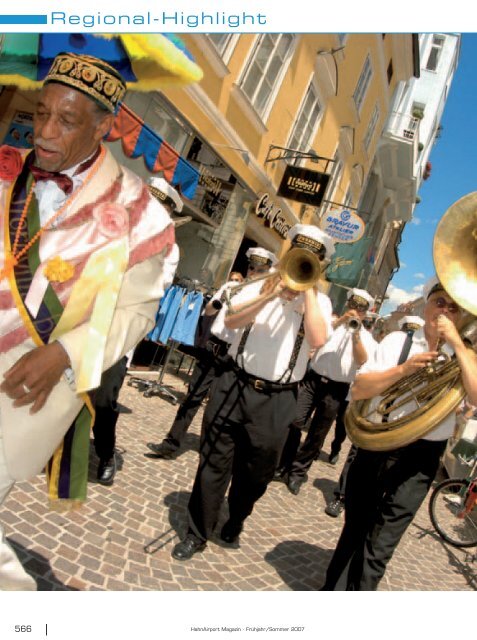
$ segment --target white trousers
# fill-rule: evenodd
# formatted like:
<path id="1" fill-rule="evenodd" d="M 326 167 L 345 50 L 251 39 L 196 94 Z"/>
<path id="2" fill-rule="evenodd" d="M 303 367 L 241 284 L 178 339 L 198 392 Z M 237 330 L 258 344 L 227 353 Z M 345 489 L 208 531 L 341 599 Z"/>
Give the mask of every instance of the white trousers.
<path id="1" fill-rule="evenodd" d="M 37 587 L 35 580 L 25 571 L 15 553 L 7 541 L 3 529 L 0 524 L 0 591 L 34 591 Z M 2 506 L 14 484 L 14 482 L 7 470 L 4 455 L 2 432 L 1 413 L 0 416 L 0 506 Z"/>

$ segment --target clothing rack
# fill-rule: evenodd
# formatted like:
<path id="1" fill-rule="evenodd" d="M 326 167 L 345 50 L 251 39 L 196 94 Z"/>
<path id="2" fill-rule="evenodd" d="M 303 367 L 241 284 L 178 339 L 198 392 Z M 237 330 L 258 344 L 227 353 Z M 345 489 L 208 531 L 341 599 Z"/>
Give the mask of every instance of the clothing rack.
<path id="1" fill-rule="evenodd" d="M 178 399 L 169 386 L 163 383 L 164 376 L 174 351 L 176 351 L 181 342 L 171 337 L 162 342 L 158 341 L 156 350 L 152 360 L 153 363 L 157 352 L 161 345 L 166 348 L 167 352 L 163 363 L 160 367 L 158 376 L 156 380 L 148 380 L 142 376 L 157 375 L 157 371 L 153 370 L 141 372 L 141 375 L 131 377 L 127 382 L 128 386 L 135 386 L 143 392 L 144 397 L 151 397 L 155 395 L 165 395 L 173 404 L 177 404 Z M 184 290 L 186 294 L 196 292 L 201 293 L 205 301 L 209 289 L 200 281 L 189 278 L 174 278 L 174 286 Z"/>

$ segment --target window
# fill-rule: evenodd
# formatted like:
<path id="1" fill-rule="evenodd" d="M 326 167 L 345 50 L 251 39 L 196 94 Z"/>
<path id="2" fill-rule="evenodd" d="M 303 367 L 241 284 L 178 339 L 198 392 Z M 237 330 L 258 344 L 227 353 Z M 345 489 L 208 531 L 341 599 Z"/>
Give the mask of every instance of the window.
<path id="1" fill-rule="evenodd" d="M 287 146 L 292 149 L 307 151 L 311 145 L 313 137 L 321 110 L 321 106 L 314 86 L 310 83 L 306 95 L 299 113 L 294 125 L 292 133 Z"/>
<path id="2" fill-rule="evenodd" d="M 210 33 L 206 35 L 214 45 L 220 54 L 223 55 L 225 52 L 231 40 L 232 40 L 233 34 L 228 33 L 218 34 L 214 34 Z"/>
<path id="3" fill-rule="evenodd" d="M 242 89 L 258 113 L 263 116 L 269 103 L 273 90 L 280 82 L 284 72 L 286 63 L 290 56 L 291 46 L 294 40 L 294 34 L 260 34 L 257 44 L 240 85 Z"/>
<path id="4" fill-rule="evenodd" d="M 379 105 L 380 104 L 376 103 L 369 122 L 365 136 L 363 142 L 363 143 L 367 152 L 375 132 L 380 113 L 379 109 Z"/>
<path id="5" fill-rule="evenodd" d="M 359 114 L 373 73 L 370 56 L 368 55 L 363 66 L 357 85 L 353 94 L 353 98 L 357 109 Z"/>
<path id="6" fill-rule="evenodd" d="M 441 54 L 442 50 L 445 40 L 445 36 L 437 35 L 433 35 L 431 48 L 427 62 L 426 66 L 426 70 L 432 71 L 436 71 Z"/>

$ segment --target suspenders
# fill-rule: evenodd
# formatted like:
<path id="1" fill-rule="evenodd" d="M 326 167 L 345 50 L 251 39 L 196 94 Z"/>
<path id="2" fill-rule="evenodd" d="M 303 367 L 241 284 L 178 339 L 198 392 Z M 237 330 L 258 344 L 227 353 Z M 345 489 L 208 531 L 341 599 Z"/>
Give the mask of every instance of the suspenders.
<path id="1" fill-rule="evenodd" d="M 288 372 L 288 376 L 286 382 L 290 380 L 305 336 L 304 329 L 304 318 L 302 315 L 302 318 L 299 329 L 295 338 L 295 341 L 287 368 L 279 381 L 285 383 L 284 378 Z M 253 323 L 249 323 L 245 328 L 241 337 L 241 339 L 237 350 L 236 361 L 237 365 L 239 357 L 242 356 L 242 366 L 243 364 L 243 354 L 248 337 L 253 326 Z"/>

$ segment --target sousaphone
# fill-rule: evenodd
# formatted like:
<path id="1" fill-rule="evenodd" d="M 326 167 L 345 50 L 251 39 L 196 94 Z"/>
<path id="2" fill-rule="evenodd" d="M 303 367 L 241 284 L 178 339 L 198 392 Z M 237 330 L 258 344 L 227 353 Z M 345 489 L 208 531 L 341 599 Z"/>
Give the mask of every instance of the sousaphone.
<path id="1" fill-rule="evenodd" d="M 351 441 L 359 447 L 374 451 L 384 451 L 407 445 L 426 435 L 459 406 L 465 395 L 458 362 L 455 356 L 449 357 L 441 354 L 433 364 L 400 380 L 385 391 L 379 405 L 372 399 L 350 402 L 345 418 L 346 430 Z M 471 349 L 477 341 L 477 301 L 477 192 L 464 196 L 450 207 L 438 224 L 433 242 L 433 256 L 436 273 L 446 292 L 467 312 L 460 335 Z M 401 418 L 394 418 L 391 413 L 410 403 L 415 408 Z"/>

